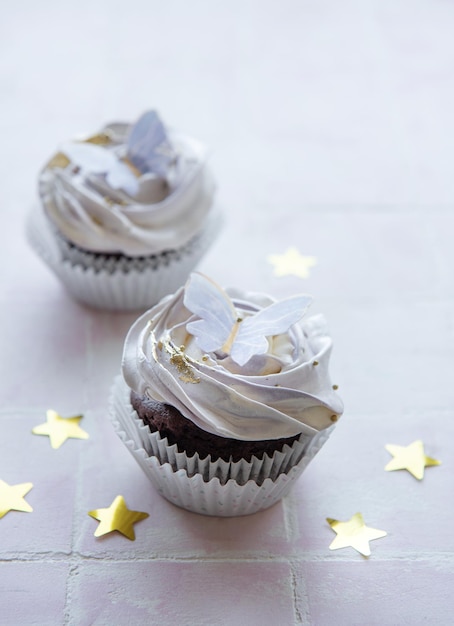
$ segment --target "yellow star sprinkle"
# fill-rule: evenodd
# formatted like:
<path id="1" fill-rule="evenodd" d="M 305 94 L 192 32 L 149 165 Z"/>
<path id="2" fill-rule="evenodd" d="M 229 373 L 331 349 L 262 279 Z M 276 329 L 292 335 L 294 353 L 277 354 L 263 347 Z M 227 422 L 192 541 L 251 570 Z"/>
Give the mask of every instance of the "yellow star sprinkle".
<path id="1" fill-rule="evenodd" d="M 104 535 L 116 530 L 124 535 L 129 539 L 135 541 L 135 535 L 133 525 L 138 522 L 149 517 L 148 513 L 144 512 L 129 510 L 123 497 L 119 494 L 108 508 L 104 508 L 98 509 L 88 512 L 89 515 L 100 522 L 94 534 L 97 537 Z"/>
<path id="2" fill-rule="evenodd" d="M 370 556 L 370 552 L 369 541 L 384 537 L 388 534 L 384 531 L 368 527 L 365 524 L 361 513 L 355 513 L 349 521 L 343 522 L 333 519 L 327 517 L 327 521 L 337 535 L 328 548 L 332 550 L 348 547 L 352 547 L 364 556 Z"/>
<path id="3" fill-rule="evenodd" d="M 402 446 L 390 444 L 385 446 L 386 450 L 395 457 L 385 466 L 385 471 L 391 471 L 405 469 L 409 471 L 413 476 L 419 480 L 423 479 L 424 473 L 424 468 L 428 466 L 433 466 L 440 465 L 441 461 L 432 458 L 425 455 L 423 443 L 420 439 L 406 446 Z"/>
<path id="4" fill-rule="evenodd" d="M 274 275 L 280 277 L 288 275 L 293 275 L 302 278 L 309 278 L 309 270 L 317 264 L 317 259 L 313 256 L 302 256 L 297 249 L 293 247 L 291 247 L 282 255 L 273 254 L 268 256 L 268 260 L 274 267 Z"/>
<path id="5" fill-rule="evenodd" d="M 78 425 L 83 416 L 81 415 L 69 418 L 63 418 L 55 411 L 50 408 L 47 412 L 47 422 L 39 425 L 32 429 L 32 433 L 38 435 L 45 435 L 49 436 L 52 448 L 57 449 L 69 438 L 88 439 L 89 435 Z"/>
<path id="6" fill-rule="evenodd" d="M 1 479 L 0 481 L 0 518 L 6 515 L 11 510 L 27 512 L 33 511 L 32 507 L 25 501 L 24 496 L 32 489 L 33 485 L 31 482 L 14 485 L 9 485 Z"/>

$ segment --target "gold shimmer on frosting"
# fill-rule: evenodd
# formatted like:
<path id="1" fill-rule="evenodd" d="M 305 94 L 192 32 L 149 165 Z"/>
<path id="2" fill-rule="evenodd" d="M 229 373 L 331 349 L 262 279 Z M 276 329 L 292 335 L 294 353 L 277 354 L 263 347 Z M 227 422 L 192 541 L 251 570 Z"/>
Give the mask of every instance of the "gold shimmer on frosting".
<path id="1" fill-rule="evenodd" d="M 163 346 L 170 355 L 170 363 L 176 367 L 180 374 L 179 379 L 183 382 L 194 384 L 200 383 L 200 379 L 195 375 L 185 354 L 178 349 L 171 345 L 169 341 L 165 341 Z"/>
<path id="2" fill-rule="evenodd" d="M 70 161 L 70 159 L 60 151 L 53 156 L 47 164 L 48 169 L 49 168 L 60 168 L 64 169 L 65 168 L 69 165 Z"/>
<path id="3" fill-rule="evenodd" d="M 89 137 L 82 142 L 89 143 L 101 146 L 103 146 L 111 144 L 113 140 L 111 135 L 107 132 L 100 132 Z"/>

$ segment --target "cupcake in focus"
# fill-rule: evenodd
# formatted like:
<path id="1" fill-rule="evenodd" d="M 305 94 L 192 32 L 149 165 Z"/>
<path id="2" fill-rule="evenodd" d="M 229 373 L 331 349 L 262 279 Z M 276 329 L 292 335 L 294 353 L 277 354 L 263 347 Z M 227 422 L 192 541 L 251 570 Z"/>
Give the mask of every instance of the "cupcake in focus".
<path id="1" fill-rule="evenodd" d="M 156 112 L 148 111 L 133 125 L 126 123 L 110 123 L 95 135 L 84 139 L 64 143 L 39 174 L 39 191 L 41 206 L 31 214 L 27 227 L 29 241 L 35 250 L 61 280 L 73 297 L 93 307 L 114 310 L 136 310 L 148 308 L 182 285 L 210 245 L 218 230 L 219 214 L 214 205 L 215 185 L 206 162 L 206 151 L 200 143 L 186 136 L 166 129 Z"/>
<path id="2" fill-rule="evenodd" d="M 117 432 L 162 495 L 175 504 L 198 513 L 228 516 L 250 514 L 272 505 L 285 495 L 306 466 L 327 439 L 343 410 L 343 405 L 329 379 L 328 364 L 332 344 L 323 316 L 303 317 L 311 302 L 311 296 L 301 295 L 278 302 L 263 294 L 245 293 L 231 289 L 225 291 L 203 275 L 194 272 L 182 289 L 165 298 L 132 325 L 125 342 L 121 376 L 115 381 L 111 398 L 111 414 Z"/>

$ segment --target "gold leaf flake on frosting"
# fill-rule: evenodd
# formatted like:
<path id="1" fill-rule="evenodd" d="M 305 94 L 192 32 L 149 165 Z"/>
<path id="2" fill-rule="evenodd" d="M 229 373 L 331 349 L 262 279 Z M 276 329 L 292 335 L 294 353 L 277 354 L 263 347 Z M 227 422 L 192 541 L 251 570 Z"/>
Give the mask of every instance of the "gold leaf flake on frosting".
<path id="1" fill-rule="evenodd" d="M 129 203 L 124 200 L 119 198 L 115 200 L 108 196 L 103 196 L 103 201 L 110 207 L 117 206 L 115 205 L 123 206 L 127 206 L 128 204 Z"/>
<path id="2" fill-rule="evenodd" d="M 107 132 L 101 132 L 90 136 L 82 141 L 85 143 L 89 143 L 101 146 L 103 146 L 111 144 L 113 140 L 111 135 Z"/>
<path id="3" fill-rule="evenodd" d="M 49 168 L 60 168 L 64 169 L 65 168 L 69 165 L 70 161 L 70 159 L 65 155 L 61 152 L 58 152 L 51 158 L 47 164 L 48 169 Z"/>
<path id="4" fill-rule="evenodd" d="M 176 367 L 180 374 L 179 379 L 183 382 L 194 384 L 200 383 L 200 379 L 196 376 L 191 366 L 187 356 L 178 349 L 171 345 L 169 341 L 165 341 L 163 346 L 170 355 L 170 363 Z"/>

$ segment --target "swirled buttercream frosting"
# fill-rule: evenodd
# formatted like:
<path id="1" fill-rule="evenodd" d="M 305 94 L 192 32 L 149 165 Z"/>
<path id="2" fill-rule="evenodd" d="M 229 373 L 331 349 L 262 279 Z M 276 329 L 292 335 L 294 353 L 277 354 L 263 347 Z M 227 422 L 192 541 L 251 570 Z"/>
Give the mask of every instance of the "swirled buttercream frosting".
<path id="1" fill-rule="evenodd" d="M 64 143 L 57 154 L 49 161 L 40 174 L 39 185 L 40 196 L 47 216 L 64 237 L 74 244 L 86 250 L 99 253 L 118 253 L 130 256 L 145 256 L 180 248 L 199 233 L 212 206 L 215 187 L 212 176 L 206 164 L 206 151 L 200 143 L 186 136 L 167 130 L 154 111 L 146 112 L 134 125 L 126 123 L 113 123 L 106 126 L 97 134 L 84 140 Z"/>
<path id="2" fill-rule="evenodd" d="M 173 295 L 167 297 L 137 320 L 131 328 L 125 342 L 122 366 L 125 381 L 133 391 L 177 408 L 182 415 L 207 432 L 229 438 L 247 441 L 274 439 L 293 436 L 300 433 L 313 434 L 331 425 L 342 414 L 343 406 L 329 379 L 328 365 L 332 344 L 323 315 L 302 318 L 312 298 L 301 295 L 278 303 L 265 294 L 247 293 L 232 289 L 224 291 L 203 275 L 194 272 L 185 285 Z"/>

